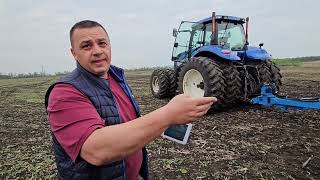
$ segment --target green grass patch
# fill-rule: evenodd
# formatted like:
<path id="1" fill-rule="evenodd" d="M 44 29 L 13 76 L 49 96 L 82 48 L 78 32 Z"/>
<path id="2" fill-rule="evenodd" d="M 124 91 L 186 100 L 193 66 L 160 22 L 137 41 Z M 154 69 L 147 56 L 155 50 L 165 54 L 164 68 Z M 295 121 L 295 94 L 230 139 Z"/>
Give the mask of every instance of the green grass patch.
<path id="1" fill-rule="evenodd" d="M 303 63 L 303 61 L 298 59 L 273 59 L 273 61 L 276 65 L 283 66 L 301 66 Z"/>
<path id="2" fill-rule="evenodd" d="M 29 93 L 23 92 L 25 93 L 19 93 L 14 96 L 15 100 L 19 101 L 23 101 L 27 103 L 42 103 L 44 100 L 43 96 L 41 95 L 43 94 L 35 93 Z"/>
<path id="3" fill-rule="evenodd" d="M 276 65 L 283 66 L 300 66 L 305 62 L 311 62 L 320 61 L 320 56 L 311 56 L 309 57 L 301 57 L 289 58 L 285 58 L 273 59 L 273 61 Z"/>

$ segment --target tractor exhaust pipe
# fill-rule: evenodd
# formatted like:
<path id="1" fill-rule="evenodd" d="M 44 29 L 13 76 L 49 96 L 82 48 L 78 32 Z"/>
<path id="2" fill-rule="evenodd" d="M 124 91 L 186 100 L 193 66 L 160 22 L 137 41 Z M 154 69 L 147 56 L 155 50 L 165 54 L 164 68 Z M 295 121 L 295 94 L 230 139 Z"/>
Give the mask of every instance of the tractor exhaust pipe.
<path id="1" fill-rule="evenodd" d="M 218 45 L 218 36 L 216 22 L 216 14 L 214 11 L 212 14 L 212 30 L 211 41 L 211 45 Z"/>
<path id="2" fill-rule="evenodd" d="M 246 19 L 246 32 L 245 36 L 246 40 L 246 45 L 249 45 L 248 34 L 249 18 L 248 16 Z"/>

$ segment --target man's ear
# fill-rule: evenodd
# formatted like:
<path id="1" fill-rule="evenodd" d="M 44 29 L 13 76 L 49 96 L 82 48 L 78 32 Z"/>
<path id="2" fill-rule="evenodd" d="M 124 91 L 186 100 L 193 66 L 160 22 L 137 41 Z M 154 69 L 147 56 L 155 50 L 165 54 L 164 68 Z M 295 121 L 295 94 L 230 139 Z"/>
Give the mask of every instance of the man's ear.
<path id="1" fill-rule="evenodd" d="M 74 51 L 72 47 L 71 46 L 70 51 L 72 54 L 75 60 L 77 61 L 77 56 Z"/>

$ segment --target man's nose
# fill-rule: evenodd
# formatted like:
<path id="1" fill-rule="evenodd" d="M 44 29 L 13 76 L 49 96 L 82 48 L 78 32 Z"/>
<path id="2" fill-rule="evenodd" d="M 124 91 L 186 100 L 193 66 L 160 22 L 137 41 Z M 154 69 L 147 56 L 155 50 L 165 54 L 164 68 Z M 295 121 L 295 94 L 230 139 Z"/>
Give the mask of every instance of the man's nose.
<path id="1" fill-rule="evenodd" d="M 97 45 L 94 45 L 93 48 L 93 55 L 97 56 L 101 55 L 103 51 L 102 52 L 102 48 Z"/>

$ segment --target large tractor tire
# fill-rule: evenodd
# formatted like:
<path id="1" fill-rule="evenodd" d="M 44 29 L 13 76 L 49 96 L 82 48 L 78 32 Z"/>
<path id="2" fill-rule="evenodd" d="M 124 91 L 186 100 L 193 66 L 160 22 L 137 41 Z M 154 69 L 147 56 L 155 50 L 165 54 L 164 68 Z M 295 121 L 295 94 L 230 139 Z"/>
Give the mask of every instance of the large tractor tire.
<path id="1" fill-rule="evenodd" d="M 279 67 L 278 67 L 270 61 L 268 61 L 269 69 L 271 76 L 271 83 L 275 86 L 273 87 L 274 89 L 274 93 L 277 94 L 279 92 L 280 88 L 281 84 L 282 86 L 282 80 L 281 82 L 282 75 L 281 75 Z"/>
<path id="2" fill-rule="evenodd" d="M 169 86 L 167 94 L 168 98 L 169 96 L 170 98 L 175 96 L 176 95 L 177 87 L 178 86 L 177 81 L 176 72 L 172 69 L 165 69 L 166 74 L 168 79 Z"/>
<path id="3" fill-rule="evenodd" d="M 213 59 L 205 57 L 195 57 L 184 62 L 179 73 L 178 80 L 178 87 L 179 93 L 184 93 L 190 96 L 195 97 L 213 97 L 211 96 L 217 97 L 220 103 L 224 101 L 225 87 L 223 72 L 220 68 L 218 64 L 215 63 Z"/>
<path id="4" fill-rule="evenodd" d="M 267 65 L 265 62 L 261 62 L 257 67 L 259 75 L 260 86 L 264 83 L 270 83 L 271 81 L 271 74 Z"/>
<path id="5" fill-rule="evenodd" d="M 236 67 L 232 64 L 228 63 L 221 63 L 220 66 L 223 71 L 223 74 L 225 78 L 225 82 L 226 86 L 225 88 L 224 105 L 229 106 L 233 105 L 236 101 L 241 99 L 242 95 L 242 81 L 240 77 L 240 74 Z"/>
<path id="6" fill-rule="evenodd" d="M 154 97 L 161 99 L 169 97 L 168 96 L 168 90 L 170 87 L 169 79 L 168 79 L 166 71 L 163 69 L 158 69 L 154 70 L 151 76 L 150 81 L 150 85 L 151 91 Z"/>
<path id="7" fill-rule="evenodd" d="M 268 83 L 267 84 L 271 83 L 271 74 L 269 70 L 269 67 L 268 67 L 266 62 L 263 61 L 257 65 L 258 77 L 259 78 L 258 81 L 258 85 L 256 90 L 254 94 L 254 97 L 257 96 L 261 94 L 261 88 L 264 83 Z"/>

